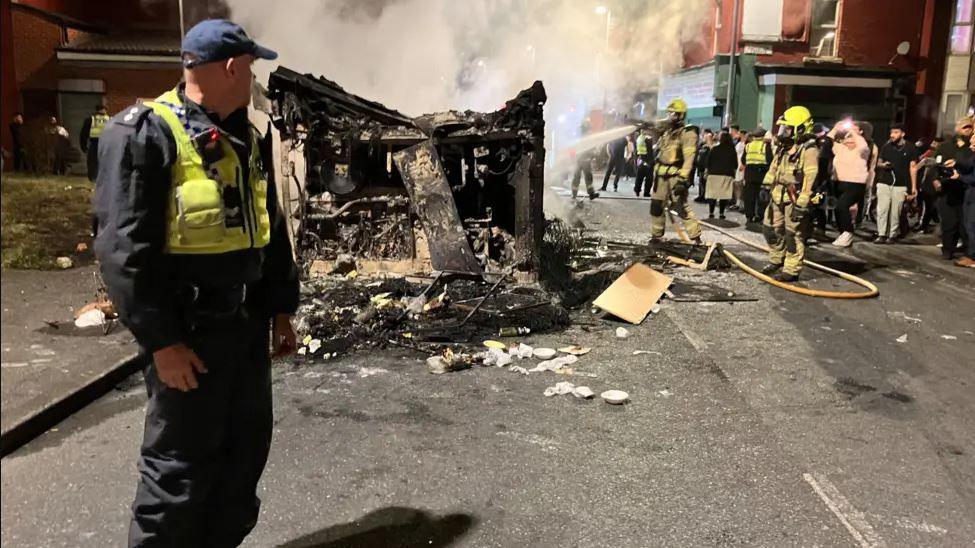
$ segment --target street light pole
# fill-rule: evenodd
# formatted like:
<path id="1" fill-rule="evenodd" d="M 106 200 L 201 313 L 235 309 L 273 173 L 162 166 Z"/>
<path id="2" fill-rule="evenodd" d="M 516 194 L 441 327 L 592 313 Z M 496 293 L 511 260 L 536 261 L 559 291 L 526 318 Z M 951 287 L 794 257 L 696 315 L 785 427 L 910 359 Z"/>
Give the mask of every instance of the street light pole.
<path id="1" fill-rule="evenodd" d="M 184 20 L 184 9 L 183 0 L 178 0 L 179 22 L 179 28 L 181 40 L 185 35 Z"/>
<path id="2" fill-rule="evenodd" d="M 732 27 L 728 77 L 727 92 L 725 108 L 724 123 L 723 125 L 728 126 L 732 125 L 734 114 L 734 107 L 733 103 L 734 99 L 734 85 L 736 69 L 736 62 L 738 42 L 738 23 L 740 4 L 740 0 L 734 0 L 733 11 Z"/>
<path id="3" fill-rule="evenodd" d="M 597 14 L 606 16 L 606 28 L 604 49 L 603 54 L 608 60 L 610 47 L 610 38 L 612 19 L 612 14 L 610 9 L 603 5 L 601 5 L 596 7 L 594 11 Z M 605 111 L 607 104 L 607 90 L 601 74 L 599 74 L 602 55 L 597 58 L 597 77 L 603 89 L 603 110 Z"/>

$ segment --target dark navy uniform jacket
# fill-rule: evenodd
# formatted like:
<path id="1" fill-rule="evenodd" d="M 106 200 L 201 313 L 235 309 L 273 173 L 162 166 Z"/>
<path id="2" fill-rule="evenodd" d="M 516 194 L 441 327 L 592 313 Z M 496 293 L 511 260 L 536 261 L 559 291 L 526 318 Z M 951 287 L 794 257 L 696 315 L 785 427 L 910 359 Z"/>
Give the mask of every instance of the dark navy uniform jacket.
<path id="1" fill-rule="evenodd" d="M 269 146 L 262 146 L 262 158 L 269 181 L 267 204 L 272 225 L 270 244 L 265 247 L 212 255 L 177 255 L 164 253 L 172 167 L 176 159 L 176 145 L 168 125 L 147 106 L 135 105 L 114 116 L 103 131 L 99 144 L 99 168 L 93 205 L 99 224 L 94 248 L 108 292 L 123 321 L 143 347 L 152 352 L 175 343 L 186 342 L 187 328 L 180 296 L 190 285 L 214 291 L 247 284 L 248 300 L 269 317 L 276 314 L 294 314 L 298 304 L 299 282 L 289 237 L 283 215 L 278 206 Z M 251 138 L 246 109 L 240 109 L 220 122 L 217 115 L 186 99 L 179 90 L 186 108 L 190 136 L 210 131 L 215 126 L 231 136 L 246 182 Z"/>

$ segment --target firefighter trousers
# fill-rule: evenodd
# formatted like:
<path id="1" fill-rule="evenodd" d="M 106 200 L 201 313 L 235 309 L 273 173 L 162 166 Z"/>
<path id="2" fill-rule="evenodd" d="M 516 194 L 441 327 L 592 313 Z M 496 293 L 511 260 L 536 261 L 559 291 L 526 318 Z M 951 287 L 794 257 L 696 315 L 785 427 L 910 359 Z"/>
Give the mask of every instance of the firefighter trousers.
<path id="1" fill-rule="evenodd" d="M 790 197 L 786 186 L 776 184 L 771 191 L 771 200 L 765 213 L 763 225 L 763 233 L 770 248 L 769 259 L 770 264 L 782 265 L 783 272 L 797 276 L 802 271 L 804 256 L 804 236 L 805 228 L 808 223 L 808 214 L 802 218 L 793 220 L 794 205 Z"/>
<path id="2" fill-rule="evenodd" d="M 700 237 L 702 230 L 695 213 L 688 201 L 686 195 L 682 197 L 675 195 L 673 186 L 679 177 L 658 175 L 651 197 L 650 205 L 651 225 L 651 236 L 660 238 L 664 235 L 666 228 L 667 209 L 672 208 L 676 210 L 679 216 L 683 221 L 685 230 L 689 238 L 694 239 Z"/>

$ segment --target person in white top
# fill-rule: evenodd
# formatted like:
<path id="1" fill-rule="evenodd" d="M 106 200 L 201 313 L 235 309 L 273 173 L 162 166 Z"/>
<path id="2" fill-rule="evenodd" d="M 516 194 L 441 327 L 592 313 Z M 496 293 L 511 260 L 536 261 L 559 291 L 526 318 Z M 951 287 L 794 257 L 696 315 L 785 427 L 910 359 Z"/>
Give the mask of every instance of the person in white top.
<path id="1" fill-rule="evenodd" d="M 868 182 L 872 180 L 869 165 L 870 149 L 860 130 L 853 122 L 846 120 L 839 123 L 827 134 L 833 141 L 833 156 L 832 169 L 836 183 L 837 199 L 834 213 L 840 234 L 833 243 L 834 246 L 847 247 L 852 244 L 854 227 L 851 207 L 863 200 Z"/>

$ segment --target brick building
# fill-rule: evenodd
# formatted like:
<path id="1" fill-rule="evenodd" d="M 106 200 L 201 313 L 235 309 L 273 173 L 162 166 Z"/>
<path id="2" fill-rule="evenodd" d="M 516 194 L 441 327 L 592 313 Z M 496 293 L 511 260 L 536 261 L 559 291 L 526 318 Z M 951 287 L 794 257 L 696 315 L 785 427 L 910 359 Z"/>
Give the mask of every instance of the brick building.
<path id="1" fill-rule="evenodd" d="M 8 123 L 15 111 L 22 111 L 29 126 L 37 126 L 47 116 L 56 115 L 70 134 L 75 148 L 82 123 L 92 112 L 96 104 L 105 103 L 112 114 L 140 99 L 153 97 L 176 84 L 181 76 L 179 49 L 181 30 L 180 4 L 178 0 L 106 0 L 98 2 L 75 0 L 0 0 L 2 59 L 3 71 L 2 144 L 9 151 L 10 139 Z M 209 15 L 223 15 L 225 10 L 219 2 L 184 0 L 183 25 L 187 26 Z"/>
<path id="2" fill-rule="evenodd" d="M 716 0 L 711 16 L 702 26 L 700 39 L 685 47 L 683 70 L 661 81 L 658 104 L 663 105 L 676 95 L 688 97 L 693 121 L 711 127 L 719 127 L 726 112 L 730 59 L 735 42 L 731 119 L 744 128 L 771 128 L 777 116 L 789 105 L 801 104 L 810 108 L 817 120 L 828 122 L 847 116 L 873 123 L 879 138 L 893 122 L 907 123 L 911 136 L 930 138 L 943 128 L 946 115 L 943 99 L 949 28 L 956 5 L 971 4 L 969 0 L 746 0 Z M 738 19 L 733 24 L 736 3 Z M 971 40 L 969 36 L 968 50 L 970 62 Z"/>

